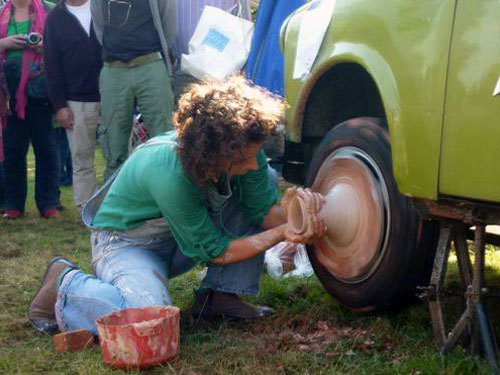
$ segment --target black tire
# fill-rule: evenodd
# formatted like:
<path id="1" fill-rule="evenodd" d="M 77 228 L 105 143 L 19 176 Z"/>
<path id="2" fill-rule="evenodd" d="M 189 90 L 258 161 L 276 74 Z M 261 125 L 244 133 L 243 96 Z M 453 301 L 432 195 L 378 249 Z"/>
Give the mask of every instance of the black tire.
<path id="1" fill-rule="evenodd" d="M 417 285 L 427 285 L 429 278 L 438 236 L 438 223 L 420 220 L 410 199 L 400 194 L 393 175 L 390 141 L 388 134 L 379 119 L 369 118 L 356 118 L 340 124 L 329 132 L 317 148 L 308 169 L 306 185 L 313 188 L 321 166 L 325 163 L 326 173 L 330 173 L 328 168 L 335 169 L 331 161 L 337 155 L 354 150 L 364 157 L 359 160 L 369 160 L 372 165 L 366 169 L 374 171 L 374 164 L 377 172 L 372 172 L 385 184 L 384 191 L 385 196 L 384 205 L 386 212 L 382 221 L 385 232 L 381 232 L 384 238 L 373 258 L 369 271 L 346 281 L 332 273 L 318 258 L 316 245 L 308 246 L 308 254 L 316 274 L 327 291 L 337 300 L 351 309 L 361 311 L 371 311 L 377 309 L 398 307 L 414 299 Z M 320 174 L 325 177 L 325 169 Z"/>

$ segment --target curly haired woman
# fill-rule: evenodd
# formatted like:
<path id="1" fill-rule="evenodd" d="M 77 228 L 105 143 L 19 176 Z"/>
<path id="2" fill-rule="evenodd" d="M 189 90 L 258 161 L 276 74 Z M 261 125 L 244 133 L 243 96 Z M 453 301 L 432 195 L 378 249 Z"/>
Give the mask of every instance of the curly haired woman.
<path id="1" fill-rule="evenodd" d="M 167 288 L 169 279 L 186 271 L 200 263 L 208 264 L 208 270 L 195 297 L 191 313 L 205 318 L 227 317 L 242 319 L 254 319 L 272 314 L 271 308 L 252 305 L 241 300 L 239 295 L 257 295 L 264 251 L 279 242 L 289 238 L 284 209 L 277 204 L 278 196 L 275 172 L 268 167 L 267 160 L 261 149 L 263 142 L 283 119 L 284 104 L 270 94 L 250 84 L 241 77 L 232 77 L 225 82 L 193 85 L 181 99 L 174 121 L 177 130 L 154 138 L 136 151 L 126 162 L 116 176 L 99 207 L 99 192 L 84 208 L 84 217 L 93 206 L 98 208 L 91 221 L 92 262 L 96 277 L 85 274 L 65 258 L 56 258 L 49 264 L 40 288 L 29 308 L 28 317 L 33 326 L 40 331 L 87 329 L 96 334 L 94 320 L 112 311 L 125 308 L 173 304 Z M 293 240 L 305 243 L 323 231 L 319 224 L 313 236 Z M 315 202 L 317 210 L 321 205 L 320 198 L 309 192 Z"/>

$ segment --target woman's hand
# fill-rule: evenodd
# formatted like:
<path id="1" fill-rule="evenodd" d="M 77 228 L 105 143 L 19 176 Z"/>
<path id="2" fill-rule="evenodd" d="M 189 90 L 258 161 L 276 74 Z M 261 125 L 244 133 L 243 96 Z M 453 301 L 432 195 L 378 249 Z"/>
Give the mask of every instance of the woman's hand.
<path id="1" fill-rule="evenodd" d="M 316 214 L 311 214 L 309 217 L 307 228 L 304 233 L 297 233 L 290 229 L 289 223 L 286 226 L 284 232 L 286 240 L 294 243 L 311 244 L 315 241 L 323 237 L 327 233 L 327 228 L 323 220 Z"/>
<path id="2" fill-rule="evenodd" d="M 304 204 L 305 212 L 298 212 L 295 214 L 303 215 L 303 219 L 306 223 L 305 228 L 299 233 L 296 228 L 291 227 L 288 222 L 285 229 L 285 236 L 287 240 L 291 242 L 309 244 L 322 237 L 326 233 L 327 228 L 319 214 L 324 202 L 324 198 L 321 194 L 314 192 L 308 188 L 291 188 L 286 191 L 281 204 L 287 212 L 287 218 L 290 202 L 294 199 L 300 199 Z"/>
<path id="3" fill-rule="evenodd" d="M 40 54 L 44 53 L 43 52 L 43 41 L 41 41 L 38 43 L 33 45 L 29 45 L 29 48 L 33 49 L 36 52 Z"/>
<path id="4" fill-rule="evenodd" d="M 26 48 L 27 44 L 26 38 L 22 35 L 18 34 L 19 35 L 13 35 L 0 39 L 0 51 L 13 50 L 19 50 L 25 48 Z"/>

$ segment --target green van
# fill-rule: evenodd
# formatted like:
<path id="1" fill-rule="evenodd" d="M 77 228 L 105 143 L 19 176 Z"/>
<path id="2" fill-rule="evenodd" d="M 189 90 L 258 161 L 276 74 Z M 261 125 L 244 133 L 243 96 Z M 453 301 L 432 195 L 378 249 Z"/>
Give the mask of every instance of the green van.
<path id="1" fill-rule="evenodd" d="M 356 219 L 350 229 L 350 243 L 336 243 L 332 238 L 309 247 L 309 255 L 317 275 L 329 293 L 351 309 L 364 311 L 396 305 L 415 295 L 417 285 L 428 285 L 439 233 L 439 221 L 430 218 L 448 217 L 457 220 L 486 207 L 490 217 L 500 217 L 500 151 L 500 0 L 327 0 L 335 3 L 324 37 L 308 73 L 297 78 L 293 72 L 298 59 L 302 31 L 306 33 L 314 2 L 307 4 L 292 14 L 281 27 L 281 44 L 285 60 L 285 93 L 289 105 L 283 173 L 286 180 L 307 185 L 327 196 L 339 184 L 344 184 L 352 194 Z M 460 211 L 464 206 L 470 211 Z"/>

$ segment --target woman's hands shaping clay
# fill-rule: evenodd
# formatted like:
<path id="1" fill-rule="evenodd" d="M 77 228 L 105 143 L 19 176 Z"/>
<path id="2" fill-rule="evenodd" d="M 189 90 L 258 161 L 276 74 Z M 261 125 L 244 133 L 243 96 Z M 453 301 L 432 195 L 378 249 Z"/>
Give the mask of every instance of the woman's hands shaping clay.
<path id="1" fill-rule="evenodd" d="M 288 222 L 285 231 L 285 236 L 288 241 L 299 243 L 309 244 L 322 237 L 326 233 L 327 228 L 319 214 L 324 202 L 324 198 L 320 193 L 316 193 L 307 188 L 294 188 L 287 189 L 281 202 L 287 214 Z"/>

